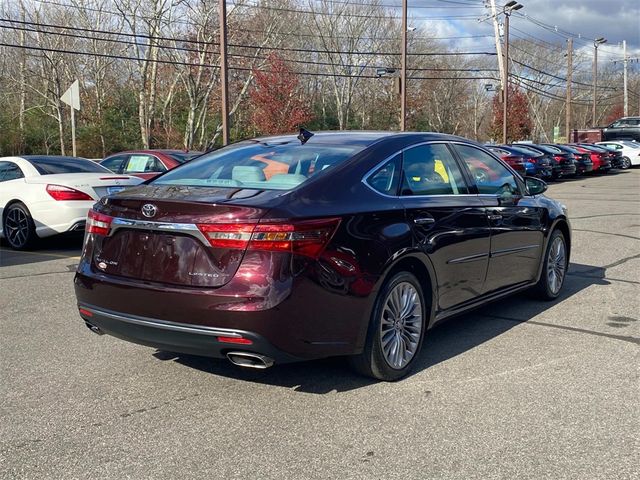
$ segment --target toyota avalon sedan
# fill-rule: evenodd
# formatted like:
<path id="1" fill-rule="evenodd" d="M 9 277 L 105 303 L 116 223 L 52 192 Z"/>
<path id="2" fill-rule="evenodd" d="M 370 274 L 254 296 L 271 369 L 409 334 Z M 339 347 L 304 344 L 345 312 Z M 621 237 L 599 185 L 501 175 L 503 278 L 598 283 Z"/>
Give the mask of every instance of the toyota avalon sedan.
<path id="1" fill-rule="evenodd" d="M 358 372 L 382 380 L 396 380 L 406 375 L 416 363 L 427 330 L 442 320 L 519 291 L 533 289 L 541 299 L 554 299 L 560 294 L 568 266 L 571 243 L 570 225 L 564 205 L 542 195 L 547 185 L 537 178 L 523 178 L 482 146 L 463 138 L 433 133 L 303 132 L 299 134 L 243 141 L 202 156 L 143 185 L 101 199 L 88 214 L 86 238 L 74 282 L 79 314 L 91 331 L 172 352 L 224 358 L 239 366 L 264 369 L 275 364 L 333 356 L 348 356 Z M 266 159 L 288 167 L 284 171 L 265 173 Z"/>

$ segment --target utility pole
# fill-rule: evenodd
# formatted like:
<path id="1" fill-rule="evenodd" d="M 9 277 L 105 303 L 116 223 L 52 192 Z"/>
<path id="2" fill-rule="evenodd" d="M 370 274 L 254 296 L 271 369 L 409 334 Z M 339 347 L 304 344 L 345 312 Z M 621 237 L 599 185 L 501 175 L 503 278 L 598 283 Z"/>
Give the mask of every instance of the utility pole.
<path id="1" fill-rule="evenodd" d="M 626 40 L 623 40 L 623 57 L 624 55 L 623 64 L 623 70 L 624 92 L 624 115 L 625 117 L 629 115 L 628 110 L 628 62 L 626 43 Z"/>
<path id="2" fill-rule="evenodd" d="M 569 142 L 571 141 L 570 137 L 571 133 L 571 127 L 572 105 L 571 106 L 572 92 L 571 90 L 572 86 L 572 61 L 573 45 L 572 38 L 567 39 L 567 79 L 566 102 L 566 112 L 565 129 L 566 141 Z"/>
<path id="3" fill-rule="evenodd" d="M 597 94 L 597 58 L 598 46 L 601 44 L 606 43 L 606 39 L 602 37 L 599 37 L 594 40 L 594 51 L 593 74 L 593 91 L 592 114 L 592 128 L 597 126 L 596 112 Z"/>
<path id="4" fill-rule="evenodd" d="M 505 89 L 505 74 L 503 61 L 502 48 L 500 38 L 500 32 L 499 28 L 498 15 L 496 7 L 495 0 L 490 0 L 491 16 L 493 20 L 496 49 L 497 56 L 502 90 L 503 92 Z"/>
<path id="5" fill-rule="evenodd" d="M 402 0 L 402 41 L 401 64 L 400 94 L 401 100 L 400 127 L 400 131 L 406 131 L 406 100 L 407 96 L 406 92 L 407 64 L 407 0 Z"/>
<path id="6" fill-rule="evenodd" d="M 223 145 L 228 145 L 229 141 L 229 106 L 228 83 L 228 71 L 227 48 L 227 32 L 226 9 L 226 0 L 219 0 L 219 19 L 220 41 L 220 63 L 221 87 L 222 129 Z"/>
<path id="7" fill-rule="evenodd" d="M 507 141 L 508 129 L 507 127 L 508 111 L 509 83 L 509 29 L 510 13 L 505 10 L 505 23 L 504 27 L 505 49 L 504 69 L 505 75 L 505 85 L 503 93 L 503 144 L 507 144 L 508 140 Z"/>

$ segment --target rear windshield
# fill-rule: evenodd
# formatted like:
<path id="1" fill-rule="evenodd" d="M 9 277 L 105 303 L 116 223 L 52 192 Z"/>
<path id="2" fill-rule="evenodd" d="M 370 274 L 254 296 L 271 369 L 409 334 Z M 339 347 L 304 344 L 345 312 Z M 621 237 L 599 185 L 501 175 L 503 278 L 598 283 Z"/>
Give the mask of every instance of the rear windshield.
<path id="1" fill-rule="evenodd" d="M 165 185 L 180 185 L 216 187 L 245 188 L 265 190 L 288 190 L 293 189 L 321 171 L 331 168 L 346 160 L 365 147 L 361 146 L 298 144 L 272 145 L 254 142 L 243 142 L 207 154 L 166 173 L 150 183 Z"/>
<path id="2" fill-rule="evenodd" d="M 539 157 L 544 155 L 540 152 L 533 150 L 528 149 L 525 147 L 520 147 L 512 146 L 511 149 L 517 153 L 522 154 L 523 154 L 534 157 Z"/>
<path id="3" fill-rule="evenodd" d="M 203 154 L 201 153 L 203 152 L 172 152 L 167 154 L 169 155 L 169 156 L 181 164 L 189 161 Z"/>
<path id="4" fill-rule="evenodd" d="M 38 157 L 26 156 L 25 158 L 32 164 L 41 175 L 73 173 L 112 173 L 111 171 L 90 160 L 71 157 Z"/>

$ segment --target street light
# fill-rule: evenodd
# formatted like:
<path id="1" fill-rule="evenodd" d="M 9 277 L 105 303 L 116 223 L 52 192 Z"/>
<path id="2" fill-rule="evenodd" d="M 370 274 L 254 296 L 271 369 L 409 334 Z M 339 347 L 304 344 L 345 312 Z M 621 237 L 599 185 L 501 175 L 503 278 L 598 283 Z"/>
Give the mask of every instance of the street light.
<path id="1" fill-rule="evenodd" d="M 594 50 L 593 73 L 593 93 L 592 116 L 592 126 L 595 127 L 596 125 L 596 106 L 597 98 L 596 100 L 597 84 L 597 58 L 598 46 L 607 42 L 607 39 L 603 37 L 599 37 L 594 40 Z"/>
<path id="2" fill-rule="evenodd" d="M 504 13 L 505 17 L 504 35 L 505 39 L 505 53 L 504 72 L 505 78 L 503 83 L 504 87 L 503 98 L 503 143 L 507 144 L 507 135 L 508 131 L 507 126 L 507 117 L 509 88 L 509 22 L 510 16 L 513 11 L 520 10 L 524 6 L 512 0 L 505 4 L 501 13 Z"/>

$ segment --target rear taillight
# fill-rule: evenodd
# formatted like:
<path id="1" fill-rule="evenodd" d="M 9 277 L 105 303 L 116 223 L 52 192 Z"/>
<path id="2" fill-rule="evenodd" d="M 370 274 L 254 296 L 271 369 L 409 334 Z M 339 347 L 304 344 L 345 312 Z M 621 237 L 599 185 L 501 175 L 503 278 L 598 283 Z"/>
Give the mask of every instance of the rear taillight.
<path id="1" fill-rule="evenodd" d="M 536 164 L 537 163 L 537 159 L 533 157 L 528 158 L 528 160 L 530 163 Z"/>
<path id="2" fill-rule="evenodd" d="M 197 226 L 207 239 L 212 247 L 221 248 L 259 250 L 286 252 L 317 258 L 328 243 L 341 220 L 333 217 L 332 219 L 310 220 L 286 223 L 208 224 L 198 224 Z"/>
<path id="3" fill-rule="evenodd" d="M 562 162 L 565 158 L 563 156 L 559 155 L 554 155 L 554 159 L 559 162 Z"/>
<path id="4" fill-rule="evenodd" d="M 72 188 L 59 185 L 50 184 L 46 186 L 47 193 L 56 201 L 83 200 L 88 200 L 90 201 L 94 199 L 87 194 L 81 191 Z"/>
<path id="5" fill-rule="evenodd" d="M 95 234 L 103 236 L 107 236 L 109 232 L 113 218 L 113 217 L 99 213 L 92 209 L 88 214 L 85 228 L 86 232 Z"/>

